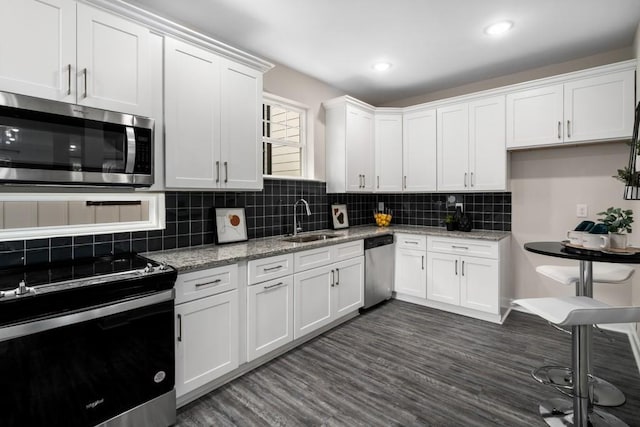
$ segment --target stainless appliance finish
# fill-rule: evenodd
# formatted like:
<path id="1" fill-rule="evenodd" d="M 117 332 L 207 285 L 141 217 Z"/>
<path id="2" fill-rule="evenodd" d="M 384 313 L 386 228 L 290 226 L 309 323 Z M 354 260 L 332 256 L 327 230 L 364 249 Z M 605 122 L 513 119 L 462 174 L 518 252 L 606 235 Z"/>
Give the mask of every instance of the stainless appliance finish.
<path id="1" fill-rule="evenodd" d="M 5 92 L 0 92 L 0 183 L 54 185 L 68 184 L 81 185 L 126 186 L 145 187 L 153 184 L 153 171 L 154 123 L 153 119 Z"/>
<path id="2" fill-rule="evenodd" d="M 394 275 L 394 240 L 392 234 L 365 239 L 364 243 L 365 255 L 365 300 L 364 309 L 369 308 L 383 301 L 391 298 Z"/>

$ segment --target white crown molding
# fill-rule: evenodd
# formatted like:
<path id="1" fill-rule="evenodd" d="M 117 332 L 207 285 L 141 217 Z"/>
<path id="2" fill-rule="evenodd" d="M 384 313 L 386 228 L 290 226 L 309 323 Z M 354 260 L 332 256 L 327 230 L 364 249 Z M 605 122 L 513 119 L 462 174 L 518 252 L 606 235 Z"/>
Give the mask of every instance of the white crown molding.
<path id="1" fill-rule="evenodd" d="M 127 3 L 121 0 L 77 0 L 83 3 L 98 7 L 126 18 L 137 22 L 160 34 L 178 38 L 189 43 L 211 50 L 236 62 L 241 63 L 264 73 L 274 67 L 274 64 L 263 59 L 240 50 L 200 33 L 138 7 Z"/>

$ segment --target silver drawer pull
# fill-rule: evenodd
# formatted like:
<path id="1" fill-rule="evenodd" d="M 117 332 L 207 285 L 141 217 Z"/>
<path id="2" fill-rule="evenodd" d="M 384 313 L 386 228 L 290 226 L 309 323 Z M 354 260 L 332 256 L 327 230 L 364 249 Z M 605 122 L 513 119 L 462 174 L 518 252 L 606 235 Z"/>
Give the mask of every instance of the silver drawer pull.
<path id="1" fill-rule="evenodd" d="M 280 269 L 284 267 L 282 265 L 278 265 L 278 266 L 267 268 L 262 269 L 266 272 L 269 271 L 279 270 Z"/>
<path id="2" fill-rule="evenodd" d="M 180 342 L 182 341 L 182 316 L 181 314 L 177 314 L 178 324 L 178 334 L 177 341 Z"/>
<path id="3" fill-rule="evenodd" d="M 266 286 L 265 285 L 263 289 L 266 290 L 271 289 L 284 285 L 284 282 L 280 282 L 272 285 Z"/>
<path id="4" fill-rule="evenodd" d="M 416 244 L 416 245 L 420 243 L 416 241 L 405 241 L 405 243 L 410 244 Z"/>
<path id="5" fill-rule="evenodd" d="M 470 247 L 462 246 L 451 245 L 452 248 L 457 249 L 461 249 L 468 250 L 469 248 Z"/>
<path id="6" fill-rule="evenodd" d="M 209 282 L 196 284 L 195 287 L 197 288 L 209 285 L 213 285 L 221 282 L 223 280 L 221 279 L 216 279 L 216 280 Z"/>

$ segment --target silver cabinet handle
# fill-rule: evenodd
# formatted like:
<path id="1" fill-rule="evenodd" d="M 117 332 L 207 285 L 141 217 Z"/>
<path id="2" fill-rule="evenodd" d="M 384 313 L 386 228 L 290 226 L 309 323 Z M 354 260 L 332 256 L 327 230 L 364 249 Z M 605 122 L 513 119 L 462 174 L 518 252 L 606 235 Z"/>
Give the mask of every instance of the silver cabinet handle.
<path id="1" fill-rule="evenodd" d="M 84 98 L 87 98 L 88 94 L 87 85 L 87 68 L 85 68 L 83 69 L 84 83 Z"/>
<path id="2" fill-rule="evenodd" d="M 570 120 L 567 120 L 567 137 L 570 138 L 571 138 L 571 124 Z"/>
<path id="3" fill-rule="evenodd" d="M 359 187 L 361 190 L 362 186 L 362 175 L 360 174 L 358 175 L 359 179 Z"/>
<path id="4" fill-rule="evenodd" d="M 458 260 L 455 260 L 455 275 L 458 275 Z"/>
<path id="5" fill-rule="evenodd" d="M 465 275 L 464 270 L 465 265 L 465 261 L 463 259 L 462 264 L 462 266 L 461 271 L 463 277 Z"/>
<path id="6" fill-rule="evenodd" d="M 284 282 L 280 282 L 272 285 L 264 286 L 264 290 L 272 289 L 284 285 Z"/>
<path id="7" fill-rule="evenodd" d="M 220 279 L 217 279 L 209 282 L 201 283 L 196 284 L 195 287 L 198 288 L 205 286 L 212 285 L 219 283 L 223 280 Z"/>
<path id="8" fill-rule="evenodd" d="M 426 269 L 425 268 L 424 262 L 425 260 L 424 254 L 422 257 L 422 270 Z"/>
<path id="9" fill-rule="evenodd" d="M 71 85 L 72 73 L 71 64 L 68 64 L 67 69 L 68 67 L 68 86 L 67 95 L 71 95 Z"/>
<path id="10" fill-rule="evenodd" d="M 366 176 L 367 175 L 363 174 L 363 188 L 366 188 Z"/>
<path id="11" fill-rule="evenodd" d="M 470 175 L 470 186 L 473 187 L 474 185 L 474 172 L 471 172 Z"/>
<path id="12" fill-rule="evenodd" d="M 467 185 L 467 177 L 468 173 L 465 172 L 464 177 L 464 186 L 466 189 Z"/>
<path id="13" fill-rule="evenodd" d="M 558 139 L 561 139 L 561 129 L 562 125 L 561 121 L 558 121 Z"/>
<path id="14" fill-rule="evenodd" d="M 181 314 L 177 314 L 178 324 L 178 334 L 177 341 L 180 342 L 182 341 L 182 316 Z"/>
<path id="15" fill-rule="evenodd" d="M 403 183 L 404 185 L 403 186 L 405 190 L 407 187 L 407 177 L 406 175 L 402 178 L 404 178 Z"/>
<path id="16" fill-rule="evenodd" d="M 378 174 L 377 179 L 377 187 L 379 190 L 380 186 L 380 177 Z"/>
<path id="17" fill-rule="evenodd" d="M 412 241 L 406 241 L 403 243 L 408 244 L 414 244 L 418 245 L 419 243 L 420 242 Z"/>
<path id="18" fill-rule="evenodd" d="M 335 285 L 335 274 L 334 270 L 331 270 L 331 287 L 334 287 Z"/>
<path id="19" fill-rule="evenodd" d="M 335 285 L 338 286 L 339 284 L 339 279 L 340 281 L 339 274 L 339 268 L 336 268 L 336 278 Z"/>
<path id="20" fill-rule="evenodd" d="M 224 162 L 225 174 L 225 178 L 224 182 L 227 183 L 228 181 L 228 162 L 226 161 Z"/>
<path id="21" fill-rule="evenodd" d="M 469 248 L 470 247 L 462 246 L 451 245 L 452 248 L 455 249 L 463 249 L 468 250 Z"/>
<path id="22" fill-rule="evenodd" d="M 219 183 L 220 181 L 220 162 L 218 161 L 216 161 L 216 183 Z"/>
<path id="23" fill-rule="evenodd" d="M 262 269 L 266 272 L 267 271 L 271 271 L 278 270 L 284 267 L 281 265 L 277 265 L 279 266 L 276 266 L 268 268 L 266 268 Z"/>

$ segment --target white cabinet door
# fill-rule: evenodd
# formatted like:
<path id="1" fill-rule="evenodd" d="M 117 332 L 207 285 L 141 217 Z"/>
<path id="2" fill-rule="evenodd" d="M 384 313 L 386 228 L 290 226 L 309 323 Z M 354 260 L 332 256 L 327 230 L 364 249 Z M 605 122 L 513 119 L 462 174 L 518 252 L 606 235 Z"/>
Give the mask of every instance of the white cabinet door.
<path id="1" fill-rule="evenodd" d="M 505 190 L 507 185 L 507 156 L 505 142 L 505 96 L 495 97 L 477 100 L 469 103 L 469 174 L 468 189 L 477 191 L 498 190 Z"/>
<path id="2" fill-rule="evenodd" d="M 634 72 L 630 70 L 569 82 L 564 85 L 564 98 L 565 142 L 571 142 L 618 138 L 627 138 L 632 135 L 634 116 Z"/>
<path id="3" fill-rule="evenodd" d="M 77 103 L 93 107 L 145 116 L 150 116 L 151 110 L 150 72 L 149 65 L 149 29 L 116 16 L 110 13 L 79 3 L 77 7 L 77 80 L 78 90 Z"/>
<path id="4" fill-rule="evenodd" d="M 469 139 L 468 130 L 468 103 L 464 103 L 437 109 L 437 120 L 438 124 L 437 135 L 437 152 L 438 160 L 437 164 L 438 176 L 438 191 L 463 191 L 467 189 L 468 183 L 468 143 Z"/>
<path id="5" fill-rule="evenodd" d="M 500 314 L 499 264 L 497 260 L 468 257 L 460 257 L 460 306 L 495 314 Z"/>
<path id="6" fill-rule="evenodd" d="M 255 359 L 293 340 L 293 277 L 292 275 L 247 287 L 247 339 L 248 361 Z"/>
<path id="7" fill-rule="evenodd" d="M 460 272 L 461 264 L 458 256 L 448 254 L 432 253 L 428 253 L 427 258 L 427 299 L 454 305 L 460 305 Z"/>
<path id="8" fill-rule="evenodd" d="M 237 368 L 239 364 L 239 317 L 238 290 L 228 292 L 176 305 L 175 310 L 177 319 L 176 324 L 176 392 L 179 397 Z"/>
<path id="9" fill-rule="evenodd" d="M 347 105 L 346 110 L 346 171 L 347 191 L 354 192 L 370 192 L 373 190 L 374 172 L 374 150 L 373 129 L 374 125 L 373 120 L 373 115 L 368 112 L 351 105 Z"/>
<path id="10" fill-rule="evenodd" d="M 506 144 L 507 148 L 514 148 L 562 143 L 564 138 L 563 125 L 563 85 L 560 84 L 527 90 L 510 94 L 506 98 Z"/>
<path id="11" fill-rule="evenodd" d="M 375 192 L 398 192 L 402 191 L 403 177 L 403 162 L 402 155 L 403 139 L 402 116 L 398 114 L 376 114 L 375 119 L 375 151 L 376 171 Z"/>
<path id="12" fill-rule="evenodd" d="M 72 0 L 0 0 L 0 13 L 4 18 L 0 30 L 0 90 L 37 97 L 73 103 L 76 101 L 76 3 Z"/>
<path id="13" fill-rule="evenodd" d="M 332 296 L 333 300 L 333 309 L 334 319 L 341 317 L 356 310 L 364 305 L 364 257 L 360 257 L 341 262 L 333 265 L 335 273 L 333 292 Z"/>
<path id="14" fill-rule="evenodd" d="M 403 181 L 404 191 L 410 192 L 431 191 L 437 191 L 437 143 L 436 110 L 432 109 L 423 111 L 408 113 L 403 116 Z"/>
<path id="15" fill-rule="evenodd" d="M 240 64 L 227 60 L 222 60 L 221 91 L 221 182 L 224 189 L 262 189 L 262 131 L 261 127 L 262 111 L 262 73 Z"/>
<path id="16" fill-rule="evenodd" d="M 331 296 L 335 272 L 330 266 L 326 266 L 298 273 L 294 275 L 294 340 L 325 325 L 332 321 L 332 300 Z"/>
<path id="17" fill-rule="evenodd" d="M 222 171 L 219 157 L 220 137 L 220 86 L 219 81 L 220 57 L 210 52 L 167 37 L 165 43 L 165 130 L 166 186 L 174 188 L 218 188 Z"/>
<path id="18" fill-rule="evenodd" d="M 427 294 L 426 258 L 426 251 L 422 250 L 415 250 L 396 247 L 395 271 L 394 276 L 394 292 L 422 298 L 426 298 Z"/>

